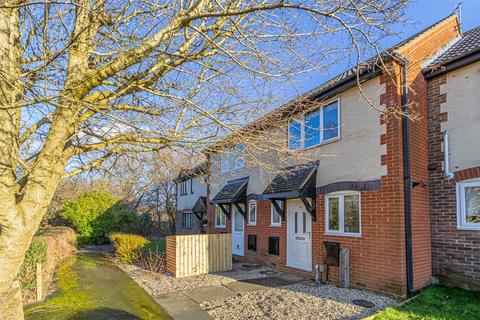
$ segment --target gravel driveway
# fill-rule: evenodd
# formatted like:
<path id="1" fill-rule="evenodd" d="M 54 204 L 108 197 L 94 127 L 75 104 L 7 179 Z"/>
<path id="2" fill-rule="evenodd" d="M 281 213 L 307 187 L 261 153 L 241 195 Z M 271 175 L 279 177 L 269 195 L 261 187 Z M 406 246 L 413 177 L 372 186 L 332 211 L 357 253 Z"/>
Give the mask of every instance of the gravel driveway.
<path id="1" fill-rule="evenodd" d="M 364 290 L 338 288 L 333 285 L 316 285 L 313 281 L 307 280 L 285 285 L 272 283 L 270 288 L 267 277 L 283 276 L 279 272 L 263 267 L 246 267 L 242 264 L 234 264 L 234 270 L 228 272 L 180 278 L 156 274 L 131 265 L 118 264 L 125 271 L 150 294 L 154 296 L 175 292 L 181 292 L 202 287 L 225 287 L 236 281 L 243 282 L 248 282 L 254 279 L 267 286 L 258 286 L 253 290 L 237 293 L 231 296 L 220 299 L 200 302 L 200 307 L 208 313 L 214 319 L 340 319 L 361 319 L 389 306 L 396 305 L 396 300 Z M 362 299 L 374 303 L 374 307 L 370 308 L 361 307 L 352 302 L 356 299 Z"/>
<path id="2" fill-rule="evenodd" d="M 344 289 L 331 285 L 321 285 L 317 286 L 308 281 L 291 285 L 240 294 L 234 297 L 202 303 L 201 307 L 209 313 L 214 319 L 333 319 L 361 319 L 389 306 L 396 304 L 395 300 L 365 291 L 353 289 Z M 363 299 L 375 303 L 374 308 L 366 308 L 358 306 L 351 302 L 356 299 Z"/>

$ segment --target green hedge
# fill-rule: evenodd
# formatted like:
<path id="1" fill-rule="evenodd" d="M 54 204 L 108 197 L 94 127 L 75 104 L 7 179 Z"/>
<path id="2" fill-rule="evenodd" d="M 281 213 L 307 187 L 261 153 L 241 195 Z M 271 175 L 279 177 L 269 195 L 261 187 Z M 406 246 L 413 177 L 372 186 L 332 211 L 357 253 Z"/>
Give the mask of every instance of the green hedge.
<path id="1" fill-rule="evenodd" d="M 134 233 L 139 231 L 140 220 L 138 215 L 133 212 L 123 203 L 114 197 L 108 192 L 100 190 L 93 190 L 82 195 L 74 200 L 67 201 L 61 214 L 62 217 L 73 225 L 77 231 L 77 242 L 80 244 L 102 244 L 110 242 L 108 237 L 111 232 L 130 232 Z"/>
<path id="2" fill-rule="evenodd" d="M 115 247 L 115 253 L 117 257 L 122 261 L 126 263 L 131 263 L 140 257 L 140 252 L 144 246 L 150 242 L 147 239 L 141 236 L 133 234 L 119 233 L 112 233 L 110 236 L 111 241 Z"/>

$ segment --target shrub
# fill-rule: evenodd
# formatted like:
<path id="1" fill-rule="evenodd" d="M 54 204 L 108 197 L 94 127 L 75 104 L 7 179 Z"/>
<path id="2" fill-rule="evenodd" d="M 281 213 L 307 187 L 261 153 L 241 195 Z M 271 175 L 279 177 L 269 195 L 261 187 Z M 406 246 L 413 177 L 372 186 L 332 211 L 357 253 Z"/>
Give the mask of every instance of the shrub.
<path id="1" fill-rule="evenodd" d="M 136 260 L 140 257 L 141 251 L 144 246 L 150 242 L 147 239 L 141 236 L 133 234 L 119 233 L 113 233 L 109 235 L 111 241 L 115 247 L 115 254 L 117 258 L 126 263 L 131 263 Z"/>
<path id="2" fill-rule="evenodd" d="M 47 244 L 43 241 L 32 241 L 26 253 L 23 264 L 22 264 L 19 275 L 21 284 L 24 290 L 35 290 L 36 286 L 36 263 L 45 263 L 47 259 Z"/>
<path id="3" fill-rule="evenodd" d="M 75 200 L 66 201 L 61 216 L 75 227 L 78 233 L 77 240 L 78 244 L 101 244 L 109 242 L 108 235 L 112 232 L 137 232 L 139 229 L 140 218 L 124 204 L 107 192 L 99 190 L 94 190 L 83 194 Z"/>

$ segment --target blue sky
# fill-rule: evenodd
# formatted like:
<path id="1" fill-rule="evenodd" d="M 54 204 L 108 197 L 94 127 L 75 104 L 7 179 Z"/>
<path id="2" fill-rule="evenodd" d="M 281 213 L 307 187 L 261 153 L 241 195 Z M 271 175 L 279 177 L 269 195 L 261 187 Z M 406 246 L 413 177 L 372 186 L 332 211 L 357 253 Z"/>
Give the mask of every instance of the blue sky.
<path id="1" fill-rule="evenodd" d="M 381 47 L 385 49 L 392 46 L 413 34 L 425 28 L 446 17 L 454 11 L 460 1 L 461 0 L 413 0 L 406 12 L 406 17 L 410 24 L 400 24 L 394 27 L 394 31 L 398 32 L 398 36 L 382 40 Z M 345 65 L 339 65 L 338 68 L 333 68 L 327 73 L 313 72 L 297 82 L 297 88 L 290 92 L 290 96 L 296 96 L 312 89 L 318 86 L 329 79 L 345 70 Z M 480 25 L 480 0 L 463 0 L 460 12 L 462 27 L 462 31 L 467 31 L 475 27 Z"/>

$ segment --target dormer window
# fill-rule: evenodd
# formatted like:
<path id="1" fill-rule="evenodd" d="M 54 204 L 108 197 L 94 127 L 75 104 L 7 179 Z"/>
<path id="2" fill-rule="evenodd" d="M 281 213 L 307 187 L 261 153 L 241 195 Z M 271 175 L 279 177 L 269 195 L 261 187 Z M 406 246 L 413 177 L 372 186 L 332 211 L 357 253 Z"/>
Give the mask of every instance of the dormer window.
<path id="1" fill-rule="evenodd" d="M 289 121 L 288 140 L 288 145 L 291 150 L 311 148 L 340 138 L 340 105 L 338 100 L 333 102 L 305 115 L 300 118 Z"/>
<path id="2" fill-rule="evenodd" d="M 241 143 L 235 147 L 227 150 L 222 153 L 220 160 L 221 173 L 225 173 L 230 171 L 237 170 L 243 168 L 244 164 L 244 147 Z"/>

